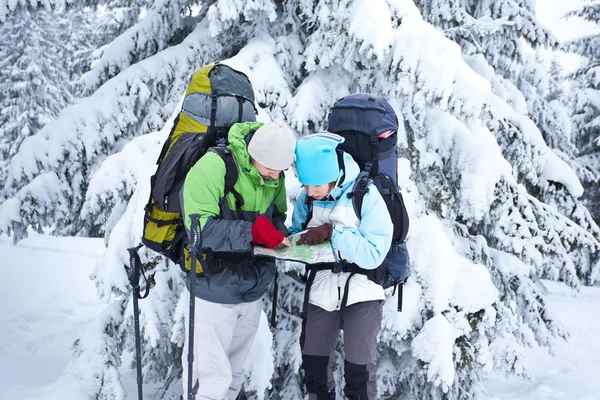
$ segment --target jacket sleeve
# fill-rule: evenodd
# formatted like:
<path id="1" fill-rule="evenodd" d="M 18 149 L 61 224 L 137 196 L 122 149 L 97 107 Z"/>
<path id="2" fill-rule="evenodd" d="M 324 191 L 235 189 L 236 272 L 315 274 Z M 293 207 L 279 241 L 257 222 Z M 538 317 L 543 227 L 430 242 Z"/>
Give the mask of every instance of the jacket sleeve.
<path id="1" fill-rule="evenodd" d="M 307 194 L 306 189 L 303 189 L 300 194 L 297 198 L 295 203 L 293 212 L 292 217 L 292 225 L 289 233 L 293 234 L 302 231 L 302 226 L 306 220 L 308 216 L 308 207 L 306 202 Z"/>
<path id="2" fill-rule="evenodd" d="M 362 268 L 367 269 L 373 269 L 378 267 L 384 260 L 390 248 L 393 234 L 393 224 L 385 203 L 379 192 L 374 185 L 364 196 L 361 212 L 362 216 L 358 230 L 357 228 L 334 225 L 331 242 L 334 248 L 338 250 L 347 258 Z"/>
<path id="3" fill-rule="evenodd" d="M 189 171 L 184 182 L 182 193 L 182 210 L 186 231 L 189 231 L 191 222 L 189 216 L 193 214 L 199 214 L 202 234 L 202 248 L 217 252 L 248 252 L 252 249 L 251 245 L 252 237 L 251 231 L 252 223 L 239 220 L 230 220 L 220 219 L 220 202 L 224 195 L 225 163 L 217 153 L 208 152 Z"/>
<path id="4" fill-rule="evenodd" d="M 287 208 L 287 202 L 285 182 L 285 178 L 280 178 L 280 183 L 275 194 L 273 214 L 272 217 L 272 221 L 277 230 L 286 236 L 288 230 L 285 224 Z"/>

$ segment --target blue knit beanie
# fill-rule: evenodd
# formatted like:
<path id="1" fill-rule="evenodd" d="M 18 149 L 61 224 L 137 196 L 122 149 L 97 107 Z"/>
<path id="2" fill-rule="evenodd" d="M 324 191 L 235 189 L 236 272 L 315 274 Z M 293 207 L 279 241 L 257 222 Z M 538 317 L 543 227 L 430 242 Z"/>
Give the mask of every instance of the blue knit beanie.
<path id="1" fill-rule="evenodd" d="M 344 138 L 338 135 L 327 133 L 318 133 L 304 137 L 297 142 L 295 151 L 296 157 L 296 168 L 300 183 L 304 185 L 317 186 L 336 181 L 338 178 L 340 169 L 336 149 L 337 145 L 343 142 Z"/>

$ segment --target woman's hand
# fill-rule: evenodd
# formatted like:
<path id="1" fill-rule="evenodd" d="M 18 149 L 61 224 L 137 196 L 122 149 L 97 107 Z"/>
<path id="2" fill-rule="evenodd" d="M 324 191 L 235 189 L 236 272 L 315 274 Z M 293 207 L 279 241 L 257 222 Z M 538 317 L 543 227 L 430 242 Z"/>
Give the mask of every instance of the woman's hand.
<path id="1" fill-rule="evenodd" d="M 297 245 L 301 245 L 305 243 L 305 242 L 310 245 L 320 244 L 326 240 L 330 240 L 332 235 L 333 227 L 332 223 L 326 223 L 319 226 L 310 228 L 309 230 L 302 234 L 297 242 Z"/>

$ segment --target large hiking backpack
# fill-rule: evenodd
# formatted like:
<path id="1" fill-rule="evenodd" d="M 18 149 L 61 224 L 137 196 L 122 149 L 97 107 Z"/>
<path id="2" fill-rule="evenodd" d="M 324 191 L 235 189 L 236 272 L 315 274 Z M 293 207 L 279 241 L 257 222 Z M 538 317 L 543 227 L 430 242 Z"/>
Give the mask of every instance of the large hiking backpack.
<path id="1" fill-rule="evenodd" d="M 209 149 L 216 152 L 224 159 L 226 168 L 225 185 L 225 194 L 232 192 L 239 203 L 242 197 L 232 189 L 238 178 L 238 171 L 230 150 L 226 147 L 228 130 L 234 123 L 256 121 L 253 88 L 247 76 L 223 64 L 219 63 L 203 67 L 194 73 L 185 94 L 182 108 L 174 123 L 172 130 L 164 145 L 157 161 L 158 169 L 151 179 L 151 191 L 149 200 L 145 210 L 144 229 L 142 243 L 151 249 L 166 256 L 174 262 L 182 265 L 183 252 L 187 239 L 181 213 L 180 192 L 186 175 L 191 168 Z"/>
<path id="2" fill-rule="evenodd" d="M 142 244 L 167 257 L 185 269 L 184 254 L 191 252 L 186 246 L 188 241 L 181 212 L 180 192 L 187 174 L 197 161 L 210 150 L 218 154 L 224 161 L 226 169 L 224 194 L 233 193 L 238 209 L 244 202 L 234 188 L 238 175 L 237 165 L 231 152 L 226 146 L 228 130 L 234 123 L 256 121 L 253 88 L 247 76 L 223 64 L 218 63 L 203 67 L 194 73 L 186 91 L 181 111 L 176 118 L 169 136 L 165 142 L 157 161 L 157 171 L 151 178 L 151 192 L 145 210 Z M 142 400 L 142 363 L 138 300 L 149 296 L 149 285 L 137 252 L 142 245 L 129 248 L 130 262 L 129 280 L 133 288 L 133 298 L 138 398 Z M 189 273 L 190 311 L 188 349 L 188 391 L 191 399 L 192 387 L 194 320 L 195 297 L 194 292 L 196 274 Z M 197 261 L 201 240 L 198 215 L 192 215 L 192 254 L 186 268 L 191 271 L 190 265 L 196 265 L 196 272 L 203 272 Z M 140 276 L 146 281 L 145 293 L 141 295 Z"/>
<path id="3" fill-rule="evenodd" d="M 399 285 L 400 291 L 410 272 L 410 261 L 405 241 L 409 227 L 409 219 L 397 181 L 398 160 L 396 147 L 397 141 L 398 119 L 391 105 L 384 99 L 367 94 L 352 94 L 336 101 L 329 115 L 328 130 L 345 138 L 344 142 L 338 145 L 338 149 L 350 154 L 359 165 L 361 172 L 352 191 L 353 204 L 356 214 L 360 219 L 363 198 L 371 182 L 378 188 L 388 208 L 394 227 L 391 249 L 382 265 L 367 275 L 370 279 L 386 288 Z M 399 309 L 401 309 L 401 292 L 399 298 Z"/>

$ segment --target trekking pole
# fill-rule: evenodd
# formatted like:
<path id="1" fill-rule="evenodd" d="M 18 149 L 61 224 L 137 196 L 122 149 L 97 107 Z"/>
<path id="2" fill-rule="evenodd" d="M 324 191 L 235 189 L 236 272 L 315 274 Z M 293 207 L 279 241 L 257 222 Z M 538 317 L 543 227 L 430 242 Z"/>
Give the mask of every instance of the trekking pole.
<path id="1" fill-rule="evenodd" d="M 196 273 L 196 263 L 198 259 L 198 254 L 202 247 L 202 240 L 200 226 L 200 214 L 190 214 L 191 224 L 191 228 L 189 234 L 189 242 L 188 249 L 191 254 L 191 259 L 189 283 L 189 293 L 190 297 L 189 312 L 189 326 L 188 349 L 188 355 L 187 400 L 194 400 L 195 396 L 192 392 L 193 388 L 193 370 L 194 336 L 195 293 Z"/>
<path id="2" fill-rule="evenodd" d="M 138 299 L 145 299 L 149 293 L 149 285 L 142 266 L 141 265 L 141 261 L 137 252 L 142 245 L 138 245 L 137 247 L 127 248 L 130 256 L 130 264 L 131 272 L 129 277 L 130 283 L 133 288 L 133 306 L 134 322 L 135 338 L 136 360 L 137 383 L 138 389 L 138 399 L 143 400 L 143 391 L 142 386 L 143 382 L 142 375 L 142 363 L 141 346 Z M 140 271 L 146 283 L 145 292 L 143 296 L 140 293 L 140 287 L 139 285 Z"/>
<path id="3" fill-rule="evenodd" d="M 275 274 L 274 285 L 273 293 L 272 306 L 271 323 L 271 327 L 274 328 L 276 327 L 276 311 L 277 307 L 278 289 L 278 273 L 277 270 Z"/>
<path id="4" fill-rule="evenodd" d="M 403 282 L 398 285 L 398 301 L 397 310 L 398 312 L 402 312 L 403 300 L 403 292 L 404 282 Z"/>

